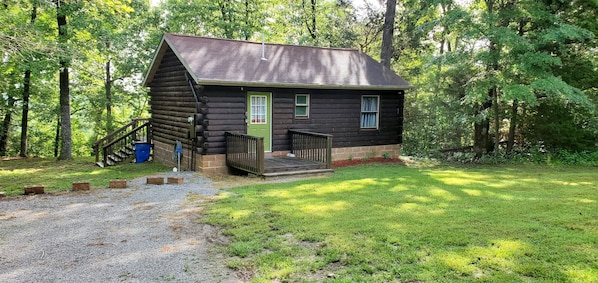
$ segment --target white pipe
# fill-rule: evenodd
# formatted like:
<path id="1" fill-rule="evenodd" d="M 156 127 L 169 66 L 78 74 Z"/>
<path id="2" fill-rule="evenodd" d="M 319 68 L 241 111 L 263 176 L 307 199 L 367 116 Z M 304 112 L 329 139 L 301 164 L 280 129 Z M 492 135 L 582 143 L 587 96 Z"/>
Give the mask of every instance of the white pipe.
<path id="1" fill-rule="evenodd" d="M 262 32 L 262 53 L 261 60 L 266 61 L 267 61 L 267 58 L 265 56 L 265 36 Z"/>

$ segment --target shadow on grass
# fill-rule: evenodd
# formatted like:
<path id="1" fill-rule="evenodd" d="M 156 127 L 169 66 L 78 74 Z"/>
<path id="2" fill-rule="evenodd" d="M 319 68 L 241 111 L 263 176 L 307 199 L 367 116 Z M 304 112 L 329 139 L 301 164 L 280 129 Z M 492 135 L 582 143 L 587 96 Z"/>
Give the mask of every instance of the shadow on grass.
<path id="1" fill-rule="evenodd" d="M 107 188 L 110 180 L 119 179 L 129 179 L 151 174 L 158 172 L 164 172 L 168 169 L 160 164 L 149 162 L 138 164 L 130 163 L 105 168 L 101 168 L 95 165 L 93 158 L 78 158 L 68 161 L 57 161 L 53 159 L 35 158 L 0 161 L 0 191 L 4 191 L 8 196 L 22 194 L 24 186 L 33 185 L 44 185 L 46 192 L 66 191 L 72 189 L 72 182 L 89 182 L 93 188 Z"/>
<path id="2" fill-rule="evenodd" d="M 236 188 L 234 194 L 224 198 L 209 209 L 207 221 L 224 226 L 233 239 L 229 252 L 238 266 L 240 261 L 251 262 L 242 266 L 253 266 L 257 279 L 320 280 L 379 281 L 473 281 L 477 280 L 506 281 L 544 280 L 553 281 L 598 281 L 598 211 L 597 207 L 598 189 L 593 168 L 557 168 L 532 166 L 502 167 L 455 167 L 417 168 L 371 165 L 337 170 L 333 178 Z"/>

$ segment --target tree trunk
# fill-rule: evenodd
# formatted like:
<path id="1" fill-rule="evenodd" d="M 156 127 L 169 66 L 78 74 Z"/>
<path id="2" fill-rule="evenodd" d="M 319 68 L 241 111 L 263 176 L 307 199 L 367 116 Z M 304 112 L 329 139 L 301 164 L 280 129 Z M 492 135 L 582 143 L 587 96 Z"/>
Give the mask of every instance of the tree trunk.
<path id="1" fill-rule="evenodd" d="M 482 121 L 476 121 L 474 128 L 474 160 L 479 160 L 486 152 L 487 154 L 489 148 L 492 149 L 489 145 L 489 131 L 490 121 L 486 114 Z M 490 38 L 489 48 L 490 60 L 487 64 L 486 69 L 489 74 L 499 69 L 498 60 L 498 49 L 495 42 Z M 485 112 L 493 106 L 493 103 L 497 95 L 497 86 L 491 86 L 488 90 L 488 95 L 477 112 L 477 114 L 481 114 Z M 494 0 L 485 0 L 488 15 L 489 14 L 493 14 L 494 8 Z"/>
<path id="2" fill-rule="evenodd" d="M 245 21 L 245 31 L 243 31 L 244 37 L 245 40 L 249 40 L 250 36 L 249 27 L 249 18 L 250 14 L 249 7 L 249 1 L 247 0 L 244 1 L 245 9 L 244 19 Z"/>
<path id="3" fill-rule="evenodd" d="M 58 120 L 57 120 L 55 136 L 54 149 L 54 157 L 58 157 L 59 153 L 60 143 L 61 124 L 60 119 L 61 117 L 62 116 L 58 115 Z"/>
<path id="4" fill-rule="evenodd" d="M 381 64 L 389 68 L 390 68 L 393 51 L 393 40 L 394 26 L 396 11 L 397 0 L 387 0 L 386 7 L 385 18 L 383 28 L 383 32 L 381 52 L 380 59 Z"/>
<path id="5" fill-rule="evenodd" d="M 21 129 L 20 146 L 20 150 L 19 157 L 27 157 L 28 153 L 27 151 L 28 129 L 28 117 L 30 96 L 31 76 L 31 70 L 26 70 L 24 76 L 24 82 L 23 95 L 22 99 L 23 101 L 22 110 Z"/>
<path id="6" fill-rule="evenodd" d="M 488 142 L 489 124 L 489 119 L 485 118 L 485 119 L 481 121 L 474 124 L 474 144 L 473 148 L 474 154 L 474 161 L 480 160 L 486 151 L 487 146 Z"/>
<path id="7" fill-rule="evenodd" d="M 310 36 L 313 40 L 317 40 L 317 23 L 316 12 L 317 0 L 310 0 L 310 19 L 306 18 L 305 20 L 305 24 Z M 302 6 L 305 12 L 306 7 L 305 6 L 305 0 L 302 1 Z"/>
<path id="8" fill-rule="evenodd" d="M 515 139 L 515 134 L 517 123 L 517 122 L 518 100 L 516 98 L 513 102 L 511 110 L 511 115 L 509 132 L 506 151 L 510 155 L 514 147 Z"/>
<path id="9" fill-rule="evenodd" d="M 474 153 L 474 161 L 479 160 L 488 150 L 488 144 L 490 120 L 486 115 L 482 120 L 476 121 L 474 125 L 474 143 L 473 147 Z M 487 99 L 479 108 L 477 113 L 483 113 L 488 109 L 492 107 L 492 99 Z M 489 92 L 489 96 L 492 96 L 492 88 Z"/>
<path id="10" fill-rule="evenodd" d="M 231 26 L 233 21 L 231 13 L 231 9 L 234 9 L 227 5 L 232 5 L 226 0 L 224 1 L 219 1 L 219 6 L 222 18 L 223 24 L 224 22 L 223 29 L 226 38 L 231 40 L 234 36 L 233 31 Z"/>
<path id="11" fill-rule="evenodd" d="M 28 153 L 27 149 L 28 131 L 28 122 L 29 104 L 30 98 L 31 76 L 31 70 L 26 70 L 24 76 L 23 84 L 24 84 L 22 101 L 23 99 L 22 112 L 21 127 L 20 150 L 19 157 L 27 157 Z M 31 14 L 31 18 L 30 23 L 34 25 L 37 15 L 37 8 L 36 3 L 33 3 Z"/>
<path id="12" fill-rule="evenodd" d="M 494 88 L 492 92 L 494 95 L 493 103 L 494 111 L 494 122 L 495 126 L 494 133 L 494 155 L 497 156 L 499 155 L 500 137 L 500 119 L 499 110 L 498 97 L 498 93 L 496 88 Z"/>
<path id="13" fill-rule="evenodd" d="M 69 61 L 63 57 L 60 60 L 60 72 L 59 76 L 60 94 L 60 112 L 61 134 L 61 145 L 60 154 L 58 157 L 59 160 L 68 160 L 72 159 L 72 137 L 71 128 L 70 105 L 69 73 Z M 58 40 L 63 46 L 67 41 L 67 20 L 62 7 L 64 5 L 62 0 L 56 0 L 57 8 Z"/>
<path id="14" fill-rule="evenodd" d="M 113 130 L 112 103 L 112 95 L 111 90 L 112 86 L 111 75 L 111 62 L 109 59 L 106 63 L 105 68 L 106 75 L 105 82 L 105 87 L 106 109 L 106 133 L 108 134 L 112 132 Z"/>
<path id="15" fill-rule="evenodd" d="M 518 116 L 518 112 L 519 106 L 518 99 L 514 99 L 512 103 L 510 119 L 509 126 L 509 130 L 507 142 L 506 152 L 507 156 L 511 154 L 514 148 L 516 131 L 517 131 Z M 525 34 L 525 27 L 528 22 L 523 20 L 519 22 L 518 35 L 522 38 Z"/>
<path id="16" fill-rule="evenodd" d="M 12 108 L 13 108 L 15 104 L 15 100 L 12 96 L 8 96 L 8 104 L 7 111 L 1 126 L 0 127 L 0 156 L 6 156 L 7 154 L 7 148 L 8 140 L 10 132 L 10 127 L 12 120 Z"/>

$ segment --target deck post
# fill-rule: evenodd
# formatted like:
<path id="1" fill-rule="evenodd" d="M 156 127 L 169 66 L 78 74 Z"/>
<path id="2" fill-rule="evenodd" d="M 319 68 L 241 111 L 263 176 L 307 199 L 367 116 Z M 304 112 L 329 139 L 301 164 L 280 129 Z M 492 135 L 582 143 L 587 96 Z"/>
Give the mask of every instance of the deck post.
<path id="1" fill-rule="evenodd" d="M 326 143 L 326 167 L 327 169 L 331 169 L 332 167 L 332 136 L 327 136 Z"/>
<path id="2" fill-rule="evenodd" d="M 258 137 L 256 147 L 256 152 L 258 169 L 259 175 L 262 175 L 265 171 L 265 162 L 264 143 L 264 138 L 262 137 Z"/>

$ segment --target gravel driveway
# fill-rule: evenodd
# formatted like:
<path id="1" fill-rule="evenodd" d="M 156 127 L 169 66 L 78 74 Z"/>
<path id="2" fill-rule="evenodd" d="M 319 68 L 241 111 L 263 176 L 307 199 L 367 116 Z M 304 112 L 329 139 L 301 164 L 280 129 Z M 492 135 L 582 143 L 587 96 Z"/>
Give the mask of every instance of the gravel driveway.
<path id="1" fill-rule="evenodd" d="M 40 195 L 0 201 L 0 282 L 240 282 L 231 271 L 223 267 L 223 257 L 212 250 L 213 243 L 225 241 L 216 229 L 196 222 L 202 207 L 196 204 L 206 197 L 215 195 L 219 190 L 212 188 L 210 180 L 189 172 L 169 173 L 162 176 L 177 175 L 185 178 L 183 185 L 145 185 L 146 178 L 130 180 L 128 189 L 97 189 L 87 192 L 75 192 L 52 195 Z"/>

